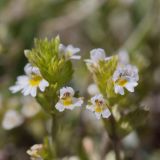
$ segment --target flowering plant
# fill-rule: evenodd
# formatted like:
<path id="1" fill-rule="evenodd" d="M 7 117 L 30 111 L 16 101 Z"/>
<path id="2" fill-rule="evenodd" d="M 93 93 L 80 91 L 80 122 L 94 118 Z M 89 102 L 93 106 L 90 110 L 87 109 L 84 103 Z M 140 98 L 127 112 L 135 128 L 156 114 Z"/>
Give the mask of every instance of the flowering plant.
<path id="1" fill-rule="evenodd" d="M 36 99 L 44 110 L 51 116 L 52 122 L 51 130 L 43 145 L 41 144 L 32 146 L 27 152 L 31 157 L 31 159 L 38 160 L 40 159 L 45 160 L 56 159 L 58 155 L 58 149 L 56 140 L 58 127 L 58 120 L 60 113 L 66 110 L 72 110 L 76 108 L 85 108 L 94 113 L 96 119 L 104 121 L 104 125 L 113 143 L 113 148 L 115 152 L 116 158 L 118 160 L 122 159 L 120 152 L 120 139 L 138 126 L 143 122 L 143 118 L 148 113 L 139 107 L 128 108 L 126 113 L 126 108 L 121 107 L 123 98 L 127 98 L 128 94 L 125 94 L 125 88 L 129 92 L 134 92 L 135 88 L 138 84 L 139 77 L 137 67 L 129 64 L 122 63 L 116 54 L 107 58 L 104 49 L 98 48 L 90 51 L 90 59 L 84 60 L 88 69 L 93 77 L 94 82 L 98 89 L 97 93 L 95 94 L 87 100 L 75 92 L 73 88 L 68 85 L 72 78 L 73 72 L 73 66 L 71 60 L 78 60 L 82 57 L 76 54 L 80 52 L 80 48 L 75 48 L 71 45 L 65 46 L 61 44 L 58 36 L 50 41 L 46 39 L 42 40 L 35 40 L 35 47 L 31 50 L 25 50 L 25 55 L 29 62 L 24 68 L 25 75 L 18 77 L 15 85 L 10 87 L 11 92 L 15 93 L 19 91 L 25 96 L 30 95 Z M 139 120 L 138 124 L 134 121 L 135 117 Z"/>

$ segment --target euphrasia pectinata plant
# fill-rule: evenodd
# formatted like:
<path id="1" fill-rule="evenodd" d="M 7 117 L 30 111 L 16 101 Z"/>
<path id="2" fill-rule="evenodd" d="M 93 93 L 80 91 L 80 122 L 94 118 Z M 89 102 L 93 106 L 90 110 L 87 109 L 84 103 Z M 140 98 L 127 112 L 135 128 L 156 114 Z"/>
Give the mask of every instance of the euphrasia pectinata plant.
<path id="1" fill-rule="evenodd" d="M 24 68 L 25 74 L 17 77 L 17 80 L 15 85 L 9 88 L 12 93 L 21 92 L 25 96 L 30 95 L 35 98 L 41 105 L 44 110 L 52 116 L 55 121 L 55 119 L 57 114 L 66 110 L 72 110 L 77 107 L 84 107 L 84 101 L 87 102 L 86 109 L 94 113 L 95 117 L 98 119 L 103 119 L 106 128 L 112 140 L 113 137 L 112 134 L 115 134 L 111 128 L 113 124 L 116 129 L 116 135 L 117 133 L 119 138 L 128 133 L 133 129 L 134 129 L 134 125 L 130 119 L 125 118 L 125 115 L 121 116 L 119 109 L 120 107 L 117 103 L 122 96 L 126 95 L 125 92 L 134 92 L 135 88 L 138 84 L 138 79 L 139 79 L 137 67 L 130 64 L 124 64 L 119 60 L 118 55 L 107 57 L 105 51 L 100 48 L 94 49 L 90 51 L 90 59 L 85 59 L 84 61 L 90 73 L 93 77 L 94 82 L 98 88 L 99 92 L 88 100 L 86 100 L 82 97 L 76 95 L 74 89 L 68 85 L 72 78 L 73 71 L 72 60 L 80 60 L 81 56 L 79 55 L 80 49 L 76 48 L 71 45 L 66 46 L 60 43 L 58 35 L 56 38 L 49 41 L 48 39 L 41 40 L 35 39 L 35 46 L 33 49 L 24 51 L 27 58 L 29 62 Z M 48 160 L 53 158 L 55 153 L 49 153 L 53 151 L 49 146 L 47 141 L 43 144 L 38 144 L 33 146 L 26 152 L 30 155 L 32 159 L 43 159 Z M 137 107 L 136 109 L 126 114 L 126 117 L 130 116 L 134 116 L 134 113 L 138 111 Z M 46 157 L 46 152 L 49 154 Z M 56 145 L 51 145 L 54 147 Z"/>

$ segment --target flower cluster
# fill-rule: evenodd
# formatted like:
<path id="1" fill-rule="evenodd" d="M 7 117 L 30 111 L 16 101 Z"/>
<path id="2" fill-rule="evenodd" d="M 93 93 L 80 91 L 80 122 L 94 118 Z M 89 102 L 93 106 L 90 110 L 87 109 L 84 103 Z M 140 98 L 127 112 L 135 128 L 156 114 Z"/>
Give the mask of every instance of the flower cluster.
<path id="1" fill-rule="evenodd" d="M 105 66 L 105 64 L 112 64 L 112 57 L 106 56 L 104 49 L 98 48 L 90 51 L 90 59 L 84 60 L 88 68 L 93 74 L 98 72 L 103 79 L 103 74 L 100 73 L 104 73 L 106 79 L 103 80 L 104 84 L 109 82 L 107 80 L 108 75 L 105 73 L 109 72 L 111 75 L 111 80 L 113 84 L 112 90 L 117 94 L 124 95 L 124 88 L 131 92 L 134 92 L 134 87 L 138 86 L 137 80 L 138 82 L 138 69 L 134 66 L 127 64 L 120 64 L 124 61 L 120 59 L 120 63 L 114 68 L 112 72 L 110 72 L 110 66 Z M 44 78 L 41 73 L 39 68 L 37 66 L 33 66 L 29 63 L 24 67 L 25 75 L 18 77 L 15 85 L 9 88 L 13 93 L 17 93 L 15 92 L 21 91 L 23 95 L 30 95 L 36 97 L 38 92 L 44 92 L 46 88 L 51 86 L 53 80 L 50 82 L 46 81 L 49 79 L 46 77 Z M 94 113 L 97 119 L 100 119 L 100 117 L 107 118 L 112 114 L 108 108 L 107 97 L 105 94 L 100 94 L 102 93 L 99 84 L 93 84 L 88 90 L 93 97 L 91 97 L 86 108 Z M 75 96 L 75 92 L 73 88 L 66 86 L 64 88 L 62 84 L 58 89 L 57 87 L 56 94 L 59 89 L 59 96 L 57 95 L 58 99 L 54 107 L 60 112 L 67 110 L 73 110 L 74 108 L 81 107 L 84 102 L 82 97 Z M 71 45 L 66 46 L 59 43 L 57 47 L 58 57 L 59 62 L 62 58 L 66 63 L 73 59 L 79 60 L 81 56 L 76 54 L 81 50 L 78 48 L 76 48 Z M 30 50 L 25 50 L 25 55 L 31 56 Z M 61 63 L 57 62 L 56 61 L 55 66 Z M 50 60 L 50 56 L 45 60 Z M 106 68 L 102 69 L 104 65 Z M 107 86 L 101 86 L 102 88 Z M 46 68 L 44 74 L 47 70 Z M 57 81 L 56 84 L 60 82 Z M 52 62 L 55 59 L 51 60 Z M 125 55 L 127 54 L 125 51 Z M 45 56 L 42 54 L 41 52 L 42 56 Z M 39 57 L 39 52 L 38 55 Z M 64 72 L 65 73 L 66 69 Z"/>
<path id="2" fill-rule="evenodd" d="M 61 112 L 68 110 L 72 110 L 77 108 L 81 108 L 84 103 L 84 98 L 78 95 L 78 93 L 71 86 L 66 86 L 71 80 L 73 73 L 73 68 L 71 60 L 77 60 L 81 59 L 81 55 L 76 55 L 80 52 L 80 48 L 76 48 L 72 45 L 68 45 L 66 46 L 60 43 L 59 37 L 54 38 L 50 41 L 46 40 L 48 39 L 35 41 L 35 48 L 31 50 L 25 50 L 23 54 L 28 58 L 29 62 L 24 68 L 25 75 L 18 76 L 15 85 L 8 88 L 12 93 L 21 92 L 25 96 L 31 95 L 33 97 L 39 102 L 46 112 L 52 115 L 54 128 L 56 125 L 55 118 L 58 111 Z M 129 64 L 129 58 L 127 53 L 124 49 L 119 52 L 119 56 L 106 56 L 105 50 L 101 48 L 97 48 L 90 51 L 90 59 L 85 59 L 84 61 L 93 76 L 94 82 L 87 88 L 88 92 L 91 97 L 87 101 L 85 109 L 93 113 L 96 119 L 106 118 L 107 120 L 112 115 L 111 119 L 104 121 L 107 125 L 110 120 L 119 125 L 121 125 L 120 118 L 116 118 L 115 113 L 117 112 L 121 118 L 121 116 L 114 106 L 118 105 L 113 102 L 117 100 L 117 94 L 124 95 L 126 89 L 130 92 L 134 92 L 134 88 L 138 85 L 139 76 L 138 75 L 138 70 L 136 67 Z M 29 99 L 18 113 L 16 110 L 9 110 L 5 115 L 2 122 L 3 128 L 9 130 L 19 126 L 25 121 L 25 118 L 30 118 L 39 112 L 39 106 L 32 105 L 30 99 Z M 55 140 L 52 135 L 44 144 L 34 144 L 27 152 L 31 159 L 32 160 L 36 160 L 53 159 L 54 155 L 50 156 L 50 152 L 55 152 L 56 150 L 55 146 L 49 141 Z M 47 156 L 53 158 L 43 158 Z M 110 106 L 113 104 L 112 109 Z M 54 131 L 56 132 L 56 127 Z"/>
<path id="3" fill-rule="evenodd" d="M 124 95 L 124 88 L 131 92 L 134 92 L 134 86 L 135 88 L 138 84 L 137 81 L 139 80 L 138 71 L 137 67 L 129 64 L 127 64 L 129 60 L 127 52 L 121 51 L 119 54 L 119 60 L 120 62 L 112 76 L 112 79 L 114 83 L 114 90 L 116 94 L 119 94 Z M 90 59 L 86 59 L 85 61 L 88 68 L 91 72 L 94 72 L 100 68 L 100 63 L 102 62 L 106 62 L 110 60 L 111 58 L 112 57 L 107 57 L 105 56 L 105 52 L 103 49 L 99 48 L 97 49 L 95 49 L 91 50 L 90 55 Z M 123 54 L 123 58 L 122 56 Z M 107 70 L 106 71 L 107 73 Z"/>

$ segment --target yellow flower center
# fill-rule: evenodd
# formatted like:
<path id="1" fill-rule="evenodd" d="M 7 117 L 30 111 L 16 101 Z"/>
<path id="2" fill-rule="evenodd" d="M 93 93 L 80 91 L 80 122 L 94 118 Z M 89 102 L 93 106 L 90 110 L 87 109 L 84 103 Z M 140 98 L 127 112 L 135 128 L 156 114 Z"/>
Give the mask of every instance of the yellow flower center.
<path id="1" fill-rule="evenodd" d="M 126 79 L 118 79 L 116 83 L 121 86 L 122 86 L 122 87 L 126 85 L 127 81 Z"/>
<path id="2" fill-rule="evenodd" d="M 101 113 L 102 111 L 102 107 L 98 106 L 95 107 L 95 112 Z"/>
<path id="3" fill-rule="evenodd" d="M 65 97 L 67 98 L 63 99 L 62 100 L 64 106 L 68 106 L 72 104 L 72 98 L 70 97 Z"/>
<path id="4" fill-rule="evenodd" d="M 40 82 L 42 79 L 42 77 L 37 75 L 33 75 L 31 79 L 29 80 L 29 84 L 32 86 L 38 86 Z"/>
<path id="5" fill-rule="evenodd" d="M 69 92 L 68 92 L 64 94 L 61 100 L 62 100 L 62 102 L 64 106 L 68 106 L 72 104 L 73 104 L 73 102 L 72 97 L 71 97 Z"/>
<path id="6" fill-rule="evenodd" d="M 95 112 L 98 112 L 99 113 L 103 111 L 103 105 L 104 105 L 103 101 L 95 100 L 96 105 L 95 108 Z"/>

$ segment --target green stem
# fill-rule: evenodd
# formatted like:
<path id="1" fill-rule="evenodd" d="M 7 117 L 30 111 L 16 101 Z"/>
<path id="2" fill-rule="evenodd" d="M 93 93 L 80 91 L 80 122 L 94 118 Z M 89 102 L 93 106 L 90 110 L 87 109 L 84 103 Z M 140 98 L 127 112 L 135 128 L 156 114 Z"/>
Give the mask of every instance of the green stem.
<path id="1" fill-rule="evenodd" d="M 112 141 L 113 147 L 115 154 L 116 160 L 121 160 L 120 151 L 120 142 L 118 136 L 116 132 L 115 123 L 116 123 L 114 118 L 112 114 L 110 119 L 111 129 L 111 133 L 110 137 Z"/>
<path id="2" fill-rule="evenodd" d="M 52 120 L 51 129 L 49 135 L 50 145 L 50 149 L 52 153 L 52 158 L 54 158 L 54 160 L 57 156 L 57 131 L 58 127 L 57 129 L 56 115 L 54 113 L 52 116 Z"/>
<path id="3" fill-rule="evenodd" d="M 116 123 L 114 118 L 113 115 L 111 115 L 109 121 L 107 121 L 104 119 L 103 121 L 105 125 L 105 129 L 108 131 L 110 139 L 111 139 L 114 152 L 115 152 L 115 156 L 116 160 L 121 160 L 120 151 L 120 141 L 116 131 L 116 127 L 115 125 Z"/>

